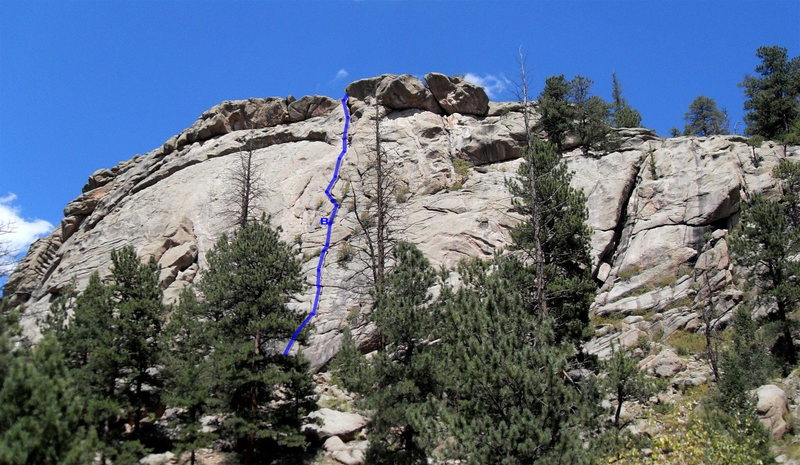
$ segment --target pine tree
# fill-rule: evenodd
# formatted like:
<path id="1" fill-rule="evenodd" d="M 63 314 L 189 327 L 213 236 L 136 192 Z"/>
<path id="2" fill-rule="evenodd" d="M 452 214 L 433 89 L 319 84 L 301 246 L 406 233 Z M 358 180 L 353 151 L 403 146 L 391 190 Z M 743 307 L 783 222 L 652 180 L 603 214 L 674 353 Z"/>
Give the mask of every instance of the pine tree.
<path id="1" fill-rule="evenodd" d="M 640 113 L 629 105 L 622 95 L 622 90 L 621 85 L 616 77 L 616 73 L 612 73 L 612 110 L 613 116 L 612 121 L 614 127 L 621 128 L 639 127 L 641 124 L 641 117 Z"/>
<path id="2" fill-rule="evenodd" d="M 612 344 L 612 357 L 600 365 L 607 374 L 605 381 L 606 387 L 617 402 L 613 420 L 614 427 L 620 428 L 625 425 L 620 425 L 620 419 L 623 403 L 630 400 L 645 400 L 654 390 L 653 384 L 639 369 L 637 361 L 629 352 L 620 348 L 617 344 Z"/>
<path id="3" fill-rule="evenodd" d="M 349 327 L 345 327 L 343 331 L 341 344 L 335 358 L 332 362 L 331 366 L 331 370 L 339 379 L 345 388 L 352 392 L 363 394 L 369 393 L 375 383 L 373 372 L 367 360 L 361 352 L 353 338 Z"/>
<path id="4" fill-rule="evenodd" d="M 190 465 L 195 465 L 195 449 L 207 446 L 214 438 L 214 434 L 202 432 L 201 417 L 208 411 L 211 401 L 211 385 L 209 360 L 213 346 L 212 322 L 205 320 L 206 310 L 193 291 L 189 288 L 184 288 L 181 293 L 178 305 L 172 314 L 164 332 L 164 358 L 165 396 L 164 401 L 167 405 L 181 409 L 174 422 L 177 429 L 177 441 L 180 451 L 190 451 Z"/>
<path id="5" fill-rule="evenodd" d="M 761 147 L 765 139 L 761 136 L 757 135 L 755 136 L 749 137 L 747 141 L 747 145 L 751 147 L 752 154 L 751 159 L 755 167 L 760 167 L 761 157 L 756 153 L 756 149 Z"/>
<path id="6" fill-rule="evenodd" d="M 0 385 L 0 463 L 11 465 L 60 465 L 69 464 L 80 465 L 91 462 L 94 456 L 95 438 L 82 424 L 83 399 L 79 397 L 77 387 L 66 366 L 59 344 L 53 336 L 45 336 L 33 350 L 16 350 L 11 357 L 5 359 L 3 367 L 5 372 Z"/>
<path id="7" fill-rule="evenodd" d="M 115 322 L 118 329 L 116 349 L 120 351 L 119 364 L 123 388 L 121 394 L 127 399 L 127 408 L 132 411 L 134 422 L 134 435 L 139 433 L 142 416 L 147 406 L 157 399 L 156 394 L 162 380 L 152 371 L 160 361 L 162 334 L 162 324 L 166 310 L 162 303 L 162 293 L 159 281 L 159 269 L 152 256 L 148 264 L 143 264 L 132 247 L 128 246 L 111 252 L 113 284 L 109 288 L 116 315 Z"/>
<path id="8" fill-rule="evenodd" d="M 615 141 L 610 140 L 611 128 L 608 123 L 610 116 L 610 106 L 599 97 L 590 95 L 590 90 L 593 80 L 577 74 L 570 83 L 569 101 L 573 107 L 575 120 L 570 131 L 576 135 L 579 145 L 586 154 L 590 150 L 604 149 L 612 147 Z"/>
<path id="9" fill-rule="evenodd" d="M 0 386 L 2 386 L 5 378 L 8 374 L 8 371 L 14 357 L 14 352 L 16 348 L 16 342 L 19 336 L 18 316 L 18 312 L 10 308 L 7 299 L 0 297 Z"/>
<path id="10" fill-rule="evenodd" d="M 437 414 L 428 416 L 429 422 L 440 425 L 439 438 L 447 438 L 439 458 L 458 460 L 466 464 L 587 464 L 595 462 L 592 442 L 595 420 L 598 416 L 599 392 L 590 382 L 573 383 L 566 374 L 569 364 L 568 359 L 575 349 L 570 344 L 557 344 L 551 318 L 539 315 L 531 315 L 517 294 L 509 291 L 506 260 L 514 259 L 501 258 L 494 262 L 474 262 L 463 265 L 459 270 L 466 283 L 458 290 L 451 290 L 444 300 L 441 316 L 443 326 L 431 357 L 436 363 L 435 375 L 443 387 L 444 393 L 437 402 Z"/>
<path id="11" fill-rule="evenodd" d="M 686 123 L 684 131 L 684 135 L 691 136 L 708 136 L 729 133 L 728 127 L 727 116 L 724 111 L 718 109 L 715 101 L 708 97 L 702 96 L 698 96 L 690 103 L 688 112 L 683 116 Z"/>
<path id="12" fill-rule="evenodd" d="M 749 307 L 742 306 L 735 311 L 733 321 L 733 339 L 731 345 L 724 353 L 720 362 L 721 374 L 718 386 L 723 407 L 730 412 L 749 409 L 750 405 L 749 391 L 765 383 L 768 378 L 772 375 L 775 368 L 763 340 L 757 333 L 758 325 L 752 318 Z"/>
<path id="13" fill-rule="evenodd" d="M 567 340 L 577 344 L 586 337 L 589 306 L 593 298 L 595 286 L 591 278 L 591 263 L 589 251 L 590 231 L 586 225 L 587 213 L 583 192 L 569 186 L 572 174 L 551 143 L 537 140 L 532 142 L 532 149 L 524 153 L 524 162 L 520 165 L 516 177 L 507 181 L 515 212 L 522 215 L 523 219 L 512 232 L 513 247 L 526 255 L 528 278 L 520 281 L 523 288 L 518 290 L 530 312 L 553 316 L 557 340 Z M 529 194 L 534 187 L 539 197 L 534 201 Z M 534 218 L 539 214 L 539 228 L 534 228 Z"/>
<path id="14" fill-rule="evenodd" d="M 367 462 L 377 464 L 427 464 L 428 447 L 423 437 L 425 430 L 422 421 L 428 395 L 434 392 L 432 367 L 428 356 L 429 348 L 428 344 L 435 329 L 429 306 L 428 290 L 435 282 L 436 274 L 429 263 L 415 246 L 400 241 L 395 248 L 395 267 L 387 276 L 385 284 L 379 294 L 376 307 L 369 318 L 375 323 L 384 350 L 372 360 L 367 380 L 373 382 L 366 403 L 371 408 L 376 409 L 370 424 L 370 447 L 367 454 Z"/>
<path id="15" fill-rule="evenodd" d="M 122 442 L 122 433 L 119 421 L 121 410 L 117 387 L 117 379 L 122 376 L 122 356 L 118 348 L 118 322 L 114 316 L 110 289 L 102 283 L 97 273 L 92 273 L 85 289 L 76 298 L 74 304 L 74 315 L 69 323 L 53 323 L 50 327 L 58 336 L 59 332 L 56 328 L 67 326 L 59 336 L 67 365 L 86 403 L 83 415 L 85 422 L 93 427 L 99 441 L 101 463 L 105 464 L 107 459 L 111 459 L 117 464 L 117 454 Z"/>
<path id="16" fill-rule="evenodd" d="M 740 226 L 731 241 L 732 251 L 736 260 L 741 265 L 750 268 L 748 279 L 757 290 L 759 302 L 770 306 L 771 310 L 766 317 L 768 324 L 776 328 L 778 336 L 772 349 L 774 354 L 780 358 L 784 374 L 788 374 L 798 363 L 797 350 L 793 342 L 793 335 L 797 323 L 789 316 L 800 307 L 800 263 L 795 259 L 800 252 L 800 228 L 795 213 L 798 206 L 796 200 L 800 194 L 800 170 L 795 166 L 782 164 L 774 172 L 775 176 L 783 180 L 783 194 L 780 200 L 772 200 L 756 193 L 743 205 Z"/>
<path id="17" fill-rule="evenodd" d="M 750 135 L 759 135 L 771 140 L 782 140 L 785 134 L 791 133 L 793 123 L 800 119 L 800 57 L 788 58 L 788 52 L 786 48 L 778 46 L 762 46 L 757 49 L 756 56 L 762 61 L 755 69 L 760 77 L 747 76 L 740 85 L 744 90 L 746 99 L 744 106 L 749 112 L 744 116 L 747 124 L 746 133 Z"/>
<path id="18" fill-rule="evenodd" d="M 108 285 L 102 283 L 97 273 L 93 274 L 83 292 L 75 298 L 73 318 L 68 324 L 58 320 L 65 315 L 57 307 L 49 329 L 60 338 L 65 356 L 65 361 L 81 390 L 80 394 L 86 401 L 83 416 L 86 422 L 94 427 L 100 444 L 101 464 L 110 458 L 115 464 L 134 463 L 146 450 L 138 440 L 141 418 L 148 405 L 156 401 L 160 380 L 155 374 L 160 352 L 161 324 L 164 311 L 158 279 L 158 271 L 154 261 L 147 265 L 141 263 L 131 247 L 112 252 L 112 283 Z M 134 418 L 133 435 L 125 434 L 124 424 L 129 414 Z"/>
<path id="19" fill-rule="evenodd" d="M 231 238 L 224 234 L 208 254 L 209 267 L 198 285 L 206 300 L 206 320 L 213 322 L 214 343 L 209 376 L 214 382 L 212 388 L 220 400 L 219 409 L 229 415 L 224 427 L 244 450 L 244 462 L 252 465 L 257 447 L 263 446 L 262 451 L 265 458 L 289 448 L 302 447 L 306 442 L 300 430 L 303 417 L 316 406 L 307 362 L 302 355 L 282 355 L 282 349 L 302 320 L 301 316 L 286 307 L 288 300 L 303 288 L 300 264 L 290 246 L 279 239 L 279 232 L 263 220 L 246 224 Z"/>
<path id="20" fill-rule="evenodd" d="M 563 74 L 546 78 L 545 86 L 539 96 L 538 103 L 538 110 L 540 117 L 535 126 L 536 131 L 544 131 L 549 139 L 558 149 L 562 147 L 572 127 L 575 116 L 575 110 L 570 104 L 569 100 L 571 89 L 570 83 L 565 78 Z"/>

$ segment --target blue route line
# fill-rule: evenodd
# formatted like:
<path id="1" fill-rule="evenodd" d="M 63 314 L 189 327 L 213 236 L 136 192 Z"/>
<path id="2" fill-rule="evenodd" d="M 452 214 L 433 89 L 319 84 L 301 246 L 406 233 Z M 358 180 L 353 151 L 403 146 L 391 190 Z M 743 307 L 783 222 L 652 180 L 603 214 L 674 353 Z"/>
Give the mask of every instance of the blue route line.
<path id="1" fill-rule="evenodd" d="M 342 160 L 347 151 L 347 136 L 350 118 L 346 102 L 349 95 L 345 94 L 341 101 L 345 117 L 345 122 L 342 140 L 342 150 L 337 159 L 333 175 L 325 191 L 325 193 L 334 206 L 331 214 L 327 219 L 327 225 L 326 242 L 321 252 L 318 264 L 316 270 L 316 292 L 311 313 L 307 316 L 294 333 L 291 338 L 284 351 L 284 356 L 288 354 L 297 338 L 301 332 L 314 316 L 316 315 L 322 288 L 321 281 L 322 268 L 330 243 L 332 228 L 336 215 L 340 205 L 332 195 L 331 190 L 338 179 L 338 175 Z"/>

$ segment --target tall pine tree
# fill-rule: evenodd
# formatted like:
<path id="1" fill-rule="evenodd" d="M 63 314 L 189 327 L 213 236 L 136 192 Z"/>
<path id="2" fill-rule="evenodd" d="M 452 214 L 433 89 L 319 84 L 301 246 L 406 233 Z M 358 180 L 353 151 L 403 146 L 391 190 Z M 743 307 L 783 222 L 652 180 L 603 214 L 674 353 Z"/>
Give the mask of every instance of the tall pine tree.
<path id="1" fill-rule="evenodd" d="M 591 263 L 589 249 L 590 231 L 586 224 L 588 214 L 585 205 L 585 197 L 582 192 L 570 186 L 572 174 L 552 143 L 538 140 L 532 142 L 532 148 L 524 153 L 524 160 L 518 170 L 516 177 L 506 182 L 512 197 L 514 211 L 524 217 L 512 232 L 513 248 L 522 252 L 525 258 L 527 278 L 518 281 L 522 287 L 519 291 L 524 304 L 531 313 L 543 313 L 553 317 L 557 341 L 566 340 L 577 344 L 587 336 L 589 306 L 593 298 L 595 286 L 591 276 Z M 539 213 L 539 228 L 534 227 L 534 216 Z M 535 201 L 530 194 L 534 187 L 538 195 Z"/>
<path id="2" fill-rule="evenodd" d="M 429 356 L 430 345 L 436 326 L 431 314 L 428 290 L 435 282 L 436 274 L 430 264 L 415 246 L 401 242 L 394 249 L 395 265 L 379 292 L 377 304 L 370 317 L 375 324 L 384 350 L 371 361 L 367 380 L 372 383 L 367 396 L 367 406 L 375 410 L 370 425 L 370 446 L 367 456 L 368 463 L 381 464 L 426 464 L 429 449 L 424 437 L 425 429 L 423 423 L 427 399 L 435 390 L 433 382 L 434 375 Z"/>
<path id="3" fill-rule="evenodd" d="M 729 133 L 727 114 L 722 110 L 718 109 L 715 101 L 708 97 L 702 96 L 698 96 L 690 103 L 688 111 L 684 116 L 686 123 L 684 131 L 684 135 L 689 136 L 708 136 Z"/>
<path id="4" fill-rule="evenodd" d="M 778 335 L 773 346 L 773 354 L 780 358 L 784 374 L 788 374 L 798 364 L 797 350 L 793 341 L 797 323 L 791 316 L 800 306 L 800 262 L 796 258 L 800 252 L 800 229 L 795 212 L 798 207 L 797 200 L 800 195 L 800 165 L 786 161 L 775 169 L 775 176 L 783 180 L 783 195 L 776 201 L 755 193 L 743 204 L 740 225 L 731 241 L 732 251 L 739 264 L 750 269 L 748 279 L 755 288 L 760 302 L 770 307 L 766 321 L 775 328 Z"/>
<path id="5" fill-rule="evenodd" d="M 202 432 L 201 417 L 208 412 L 212 401 L 209 359 L 213 348 L 213 322 L 207 320 L 204 303 L 198 300 L 193 290 L 185 288 L 181 293 L 178 305 L 174 310 L 164 331 L 164 364 L 165 392 L 164 401 L 167 405 L 181 409 L 175 419 L 178 452 L 188 450 L 190 454 L 190 465 L 196 465 L 196 449 L 207 446 L 213 439 L 215 435 Z"/>
<path id="6" fill-rule="evenodd" d="M 570 104 L 569 99 L 571 88 L 570 84 L 562 74 L 546 78 L 545 86 L 539 96 L 538 103 L 538 110 L 540 117 L 535 126 L 536 131 L 544 131 L 549 139 L 558 150 L 562 147 L 572 127 L 575 116 L 575 110 Z"/>
<path id="7" fill-rule="evenodd" d="M 747 76 L 740 85 L 744 90 L 746 98 L 744 106 L 748 112 L 745 116 L 747 127 L 746 132 L 750 135 L 759 135 L 772 140 L 781 140 L 792 131 L 792 125 L 800 119 L 800 56 L 789 59 L 787 48 L 778 46 L 762 46 L 757 49 L 756 56 L 762 61 L 755 69 L 759 77 Z"/>
<path id="8" fill-rule="evenodd" d="M 202 276 L 199 286 L 206 300 L 206 320 L 213 322 L 213 351 L 210 376 L 214 384 L 212 388 L 220 400 L 219 409 L 228 415 L 224 428 L 238 443 L 244 454 L 244 463 L 253 464 L 257 448 L 262 458 L 273 457 L 286 449 L 304 446 L 305 440 L 300 430 L 303 417 L 316 406 L 307 362 L 301 354 L 284 356 L 281 350 L 302 320 L 301 316 L 286 307 L 288 300 L 303 288 L 300 263 L 289 245 L 279 239 L 278 230 L 271 228 L 266 219 L 249 222 L 232 237 L 222 236 L 208 255 L 209 268 Z"/>
<path id="9" fill-rule="evenodd" d="M 0 384 L 0 463 L 11 465 L 80 465 L 91 462 L 94 457 L 96 444 L 93 432 L 84 427 L 83 418 L 84 399 L 80 398 L 78 388 L 67 367 L 58 341 L 52 335 L 43 338 L 35 348 L 10 351 L 6 340 L 0 343 L 5 345 L 2 352 L 13 355 L 4 360 L 3 368 L 5 373 Z"/>
<path id="10" fill-rule="evenodd" d="M 436 362 L 436 377 L 443 386 L 444 393 L 436 402 L 438 413 L 428 419 L 439 431 L 444 447 L 437 458 L 455 459 L 466 464 L 587 464 L 594 463 L 592 441 L 600 401 L 597 388 L 589 382 L 573 383 L 566 374 L 574 348 L 565 343 L 557 343 L 552 318 L 541 315 L 531 315 L 525 304 L 509 285 L 509 274 L 519 269 L 510 258 L 500 258 L 492 262 L 474 262 L 463 265 L 459 270 L 466 283 L 459 289 L 448 291 L 441 314 L 443 326 L 432 357 Z"/>
<path id="11" fill-rule="evenodd" d="M 116 349 L 120 352 L 119 360 L 123 388 L 121 393 L 127 400 L 127 408 L 132 411 L 134 435 L 139 433 L 142 416 L 148 406 L 153 404 L 162 381 L 153 369 L 160 361 L 162 334 L 162 324 L 165 314 L 165 308 L 162 303 L 162 292 L 159 282 L 159 271 L 158 266 L 152 256 L 148 264 L 143 264 L 131 246 L 111 252 L 113 283 L 110 287 L 111 299 L 116 316 L 116 325 L 118 329 Z"/>
<path id="12" fill-rule="evenodd" d="M 617 78 L 616 73 L 612 73 L 612 122 L 614 127 L 621 128 L 639 127 L 641 124 L 641 114 L 630 106 L 622 95 L 622 87 Z"/>

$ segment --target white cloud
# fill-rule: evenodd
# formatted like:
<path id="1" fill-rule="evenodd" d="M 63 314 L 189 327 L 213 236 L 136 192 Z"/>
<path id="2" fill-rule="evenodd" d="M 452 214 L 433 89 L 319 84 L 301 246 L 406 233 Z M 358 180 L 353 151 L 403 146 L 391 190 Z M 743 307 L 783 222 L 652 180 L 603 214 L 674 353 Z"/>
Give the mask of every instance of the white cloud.
<path id="1" fill-rule="evenodd" d="M 333 80 L 336 81 L 345 78 L 349 75 L 348 71 L 346 69 L 342 68 L 343 69 L 338 70 Z"/>
<path id="2" fill-rule="evenodd" d="M 512 83 L 504 75 L 496 76 L 491 74 L 487 74 L 482 76 L 472 73 L 466 73 L 464 76 L 464 80 L 484 88 L 489 98 L 494 100 L 495 99 L 507 91 Z"/>
<path id="3" fill-rule="evenodd" d="M 11 233 L 0 235 L 0 241 L 5 242 L 8 248 L 15 254 L 24 251 L 35 240 L 53 230 L 53 225 L 46 221 L 41 219 L 26 219 L 20 216 L 21 212 L 19 207 L 12 205 L 17 197 L 12 193 L 0 198 L 0 225 L 9 228 Z"/>

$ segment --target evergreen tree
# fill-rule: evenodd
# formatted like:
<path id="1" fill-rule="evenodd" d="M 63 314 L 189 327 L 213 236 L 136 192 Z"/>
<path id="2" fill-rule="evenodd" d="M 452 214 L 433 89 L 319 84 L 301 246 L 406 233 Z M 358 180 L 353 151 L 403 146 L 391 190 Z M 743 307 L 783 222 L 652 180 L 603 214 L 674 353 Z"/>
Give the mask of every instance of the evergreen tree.
<path id="1" fill-rule="evenodd" d="M 757 49 L 756 56 L 762 61 L 755 69 L 760 77 L 747 76 L 740 85 L 744 90 L 746 98 L 744 108 L 749 111 L 745 116 L 747 127 L 746 132 L 750 135 L 759 135 L 772 140 L 782 140 L 785 135 L 791 132 L 792 125 L 800 118 L 800 57 L 788 58 L 788 52 L 786 48 L 778 46 L 762 46 Z"/>
<path id="2" fill-rule="evenodd" d="M 177 428 L 177 440 L 179 451 L 190 450 L 190 464 L 195 465 L 195 449 L 207 446 L 215 435 L 202 432 L 201 417 L 207 412 L 211 400 L 211 387 L 209 359 L 213 346 L 212 322 L 205 320 L 206 310 L 193 291 L 189 288 L 184 288 L 181 293 L 178 305 L 172 314 L 164 332 L 165 341 L 163 346 L 165 350 L 164 358 L 165 396 L 164 400 L 167 405 L 181 409 L 174 423 Z"/>
<path id="3" fill-rule="evenodd" d="M 570 84 L 563 75 L 547 77 L 545 86 L 539 96 L 538 103 L 538 110 L 540 117 L 534 128 L 538 131 L 544 131 L 549 139 L 558 149 L 562 147 L 571 128 L 575 117 L 575 110 L 570 104 L 569 99 L 571 88 Z"/>
<path id="4" fill-rule="evenodd" d="M 723 354 L 720 365 L 721 374 L 718 386 L 723 407 L 728 411 L 745 410 L 750 407 L 749 391 L 765 383 L 774 372 L 774 364 L 761 337 L 757 334 L 758 324 L 752 319 L 750 309 L 742 306 L 734 313 L 733 324 L 733 339 L 731 345 Z"/>
<path id="5" fill-rule="evenodd" d="M 514 211 L 522 215 L 523 219 L 512 232 L 513 247 L 525 254 L 529 265 L 525 267 L 527 278 L 518 281 L 523 301 L 531 313 L 542 313 L 553 317 L 557 341 L 568 340 L 578 345 L 587 335 L 589 307 L 594 295 L 595 286 L 591 278 L 591 263 L 589 249 L 590 231 L 586 225 L 587 213 L 583 192 L 569 186 L 572 174 L 551 143 L 537 140 L 532 142 L 532 150 L 526 152 L 515 178 L 508 180 L 507 185 L 512 197 Z M 534 187 L 539 198 L 534 201 L 529 194 Z M 538 229 L 533 222 L 538 214 Z"/>
<path id="6" fill-rule="evenodd" d="M 368 362 L 359 349 L 353 338 L 349 326 L 343 330 L 342 341 L 335 358 L 332 363 L 332 372 L 337 375 L 340 381 L 346 389 L 353 392 L 363 394 L 369 393 L 375 383 L 374 374 Z"/>
<path id="7" fill-rule="evenodd" d="M 367 398 L 367 406 L 376 409 L 370 424 L 370 447 L 367 454 L 367 462 L 375 464 L 427 464 L 428 446 L 424 437 L 426 430 L 423 421 L 428 396 L 434 392 L 434 376 L 429 355 L 429 343 L 435 330 L 427 291 L 435 282 L 436 274 L 429 263 L 415 246 L 400 241 L 394 249 L 396 265 L 387 276 L 384 287 L 380 291 L 376 307 L 370 316 L 377 328 L 383 348 L 382 352 L 372 360 L 367 380 L 373 382 Z"/>
<path id="8" fill-rule="evenodd" d="M 33 350 L 17 350 L 4 366 L 5 375 L 0 386 L 0 463 L 11 465 L 63 465 L 68 464 L 81 465 L 91 462 L 94 457 L 95 442 L 92 434 L 82 426 L 82 400 L 78 395 L 77 387 L 68 370 L 57 340 L 51 336 L 45 336 Z"/>
<path id="9" fill-rule="evenodd" d="M 588 464 L 594 462 L 593 437 L 600 399 L 596 387 L 590 382 L 575 383 L 565 374 L 569 367 L 568 359 L 575 350 L 570 345 L 557 343 L 551 318 L 539 315 L 531 315 L 517 294 L 509 291 L 507 272 L 515 269 L 510 258 L 500 258 L 493 263 L 473 262 L 462 266 L 460 270 L 466 284 L 443 299 L 444 305 L 441 316 L 444 325 L 432 356 L 436 363 L 435 373 L 444 387 L 444 394 L 438 398 L 438 415 L 429 417 L 431 423 L 442 423 L 440 437 L 449 439 L 444 442 L 443 458 L 456 459 L 466 464 Z"/>
<path id="10" fill-rule="evenodd" d="M 612 73 L 612 108 L 613 116 L 612 121 L 614 127 L 621 128 L 639 127 L 641 124 L 641 117 L 640 113 L 629 105 L 622 95 L 621 85 L 617 78 L 616 73 Z"/>
<path id="11" fill-rule="evenodd" d="M 654 388 L 653 384 L 639 369 L 637 361 L 630 353 L 613 343 L 611 359 L 603 362 L 601 366 L 607 374 L 605 382 L 607 388 L 615 399 L 617 403 L 613 421 L 614 426 L 619 428 L 624 425 L 619 424 L 623 402 L 631 400 L 644 400 L 653 392 Z"/>
<path id="12" fill-rule="evenodd" d="M 781 180 L 781 186 L 782 190 L 781 203 L 785 210 L 791 229 L 796 230 L 800 229 L 800 163 L 783 161 L 774 170 L 773 175 L 777 178 Z"/>
<path id="13" fill-rule="evenodd" d="M 257 446 L 261 448 L 263 458 L 273 456 L 286 449 L 304 446 L 305 440 L 300 430 L 303 417 L 315 407 L 315 398 L 307 361 L 300 355 L 282 355 L 282 349 L 302 320 L 301 316 L 286 307 L 291 296 L 303 289 L 300 264 L 290 246 L 279 239 L 278 230 L 271 228 L 266 220 L 249 222 L 231 238 L 224 234 L 208 254 L 209 267 L 198 285 L 206 300 L 206 320 L 212 321 L 214 338 L 209 377 L 213 380 L 213 392 L 220 400 L 219 409 L 229 415 L 224 427 L 239 443 L 244 452 L 244 462 L 252 465 Z"/>
<path id="14" fill-rule="evenodd" d="M 725 112 L 717 108 L 717 104 L 713 99 L 703 96 L 698 96 L 690 103 L 688 112 L 683 116 L 686 123 L 684 131 L 684 135 L 689 136 L 708 136 L 729 133 L 727 117 Z"/>
<path id="15" fill-rule="evenodd" d="M 581 75 L 576 75 L 570 83 L 569 101 L 574 109 L 574 121 L 571 126 L 572 131 L 578 139 L 578 143 L 585 153 L 592 149 L 603 149 L 612 146 L 614 141 L 610 141 L 611 128 L 608 123 L 610 116 L 610 106 L 598 96 L 591 96 L 589 92 L 593 81 Z"/>
<path id="16" fill-rule="evenodd" d="M 0 297 L 0 386 L 2 386 L 14 358 L 14 351 L 16 348 L 16 341 L 19 335 L 18 316 L 16 311 L 12 311 L 8 304 L 6 299 Z"/>
<path id="17" fill-rule="evenodd" d="M 670 129 L 670 137 L 679 137 L 681 134 L 680 130 L 676 127 L 674 127 Z"/>
<path id="18" fill-rule="evenodd" d="M 761 161 L 761 157 L 756 153 L 756 149 L 761 147 L 765 139 L 761 136 L 757 135 L 755 136 L 749 137 L 747 141 L 747 145 L 751 147 L 752 154 L 751 159 L 755 167 L 759 167 Z"/>
<path id="19" fill-rule="evenodd" d="M 122 407 L 118 396 L 117 379 L 122 376 L 122 356 L 118 348 L 118 323 L 113 314 L 110 289 L 102 283 L 97 273 L 92 273 L 85 289 L 75 299 L 73 317 L 69 323 L 57 322 L 57 318 L 67 316 L 56 307 L 55 320 L 51 320 L 49 330 L 60 337 L 66 363 L 86 403 L 83 415 L 85 422 L 93 427 L 98 439 L 102 465 L 109 459 L 118 462 L 117 452 L 122 446 L 122 433 L 119 419 Z M 65 328 L 62 333 L 58 328 Z"/>
<path id="20" fill-rule="evenodd" d="M 157 389 L 162 383 L 153 370 L 160 360 L 162 336 L 162 327 L 165 311 L 162 301 L 162 292 L 159 282 L 159 268 L 153 257 L 148 264 L 142 264 L 131 245 L 111 252 L 113 283 L 109 289 L 116 316 L 115 321 L 117 330 L 115 349 L 119 351 L 119 366 L 123 388 L 121 393 L 127 400 L 126 408 L 132 411 L 134 422 L 134 434 L 138 434 L 143 412 L 156 398 Z"/>
<path id="21" fill-rule="evenodd" d="M 795 213 L 798 207 L 796 200 L 800 192 L 800 170 L 795 166 L 782 164 L 774 172 L 775 176 L 784 180 L 782 199 L 772 200 L 755 193 L 743 206 L 740 226 L 731 243 L 733 253 L 739 264 L 750 268 L 749 280 L 757 290 L 759 301 L 771 307 L 766 319 L 768 324 L 776 329 L 778 335 L 772 349 L 774 354 L 780 358 L 785 375 L 797 365 L 797 351 L 793 342 L 793 333 L 796 328 L 796 321 L 789 316 L 800 307 L 800 263 L 795 259 L 800 252 L 800 228 Z"/>

